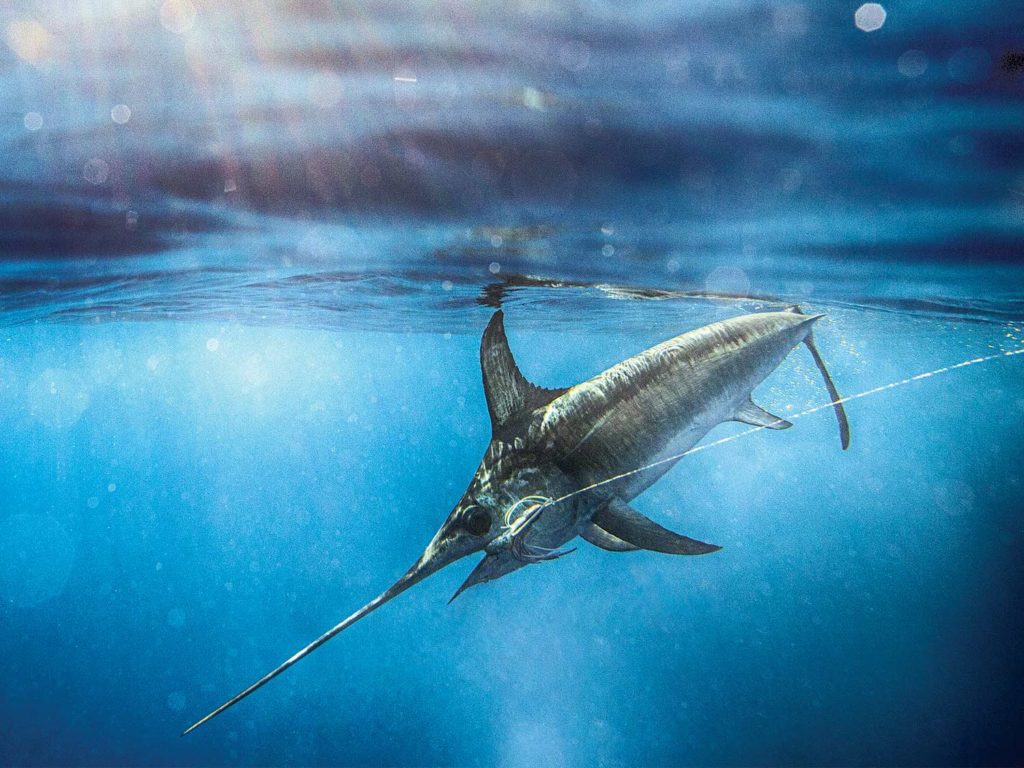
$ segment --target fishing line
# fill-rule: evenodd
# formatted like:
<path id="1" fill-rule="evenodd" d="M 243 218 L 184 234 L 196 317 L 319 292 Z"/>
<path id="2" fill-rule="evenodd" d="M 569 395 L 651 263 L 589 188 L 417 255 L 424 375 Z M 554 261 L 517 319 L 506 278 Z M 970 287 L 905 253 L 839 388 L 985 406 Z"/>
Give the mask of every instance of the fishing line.
<path id="1" fill-rule="evenodd" d="M 503 530 L 513 535 L 529 521 L 537 508 L 549 506 L 555 502 L 551 497 L 540 495 L 529 495 L 518 499 L 505 511 L 503 523 Z M 526 507 L 522 515 L 518 516 L 516 514 L 522 507 Z"/>
<path id="2" fill-rule="evenodd" d="M 540 517 L 544 509 L 557 502 L 550 497 L 541 495 L 528 495 L 517 500 L 505 511 L 503 528 L 499 536 L 488 545 L 487 553 L 492 554 L 491 548 L 497 545 L 499 549 L 507 542 L 513 557 L 523 562 L 531 563 L 556 559 L 575 550 L 572 549 L 565 551 L 526 542 L 526 534 Z M 522 507 L 523 511 L 521 515 L 516 514 Z"/>
<path id="3" fill-rule="evenodd" d="M 786 416 L 790 420 L 795 420 L 844 403 L 860 399 L 911 384 L 915 382 L 974 365 L 1024 354 L 1023 348 L 975 358 L 915 375 L 907 378 L 814 406 L 798 413 Z M 688 455 L 722 445 L 784 422 L 782 418 L 775 422 L 762 426 L 756 426 L 738 433 L 724 437 L 706 444 L 695 446 L 685 451 L 592 484 L 564 495 L 544 505 L 549 506 L 602 486 L 680 459 Z"/>

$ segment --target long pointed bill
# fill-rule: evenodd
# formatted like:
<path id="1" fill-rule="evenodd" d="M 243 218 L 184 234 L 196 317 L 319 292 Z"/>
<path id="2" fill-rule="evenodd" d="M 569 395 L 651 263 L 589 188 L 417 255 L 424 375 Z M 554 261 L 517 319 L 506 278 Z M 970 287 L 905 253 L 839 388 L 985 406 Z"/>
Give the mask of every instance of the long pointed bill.
<path id="1" fill-rule="evenodd" d="M 181 735 L 186 735 L 251 694 L 258 689 L 340 633 L 406 590 L 437 571 L 457 558 L 449 559 L 443 558 L 421 559 L 414 565 L 391 587 L 305 647 L 300 650 L 272 671 L 186 729 Z"/>

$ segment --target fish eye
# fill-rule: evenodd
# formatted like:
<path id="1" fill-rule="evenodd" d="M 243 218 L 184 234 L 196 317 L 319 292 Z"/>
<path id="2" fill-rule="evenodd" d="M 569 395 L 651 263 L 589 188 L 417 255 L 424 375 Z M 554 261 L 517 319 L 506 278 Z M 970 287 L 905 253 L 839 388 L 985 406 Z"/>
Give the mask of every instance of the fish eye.
<path id="1" fill-rule="evenodd" d="M 481 536 L 485 534 L 489 531 L 491 524 L 491 516 L 482 508 L 477 506 L 473 508 L 465 516 L 463 520 L 463 527 L 471 534 L 475 536 Z"/>

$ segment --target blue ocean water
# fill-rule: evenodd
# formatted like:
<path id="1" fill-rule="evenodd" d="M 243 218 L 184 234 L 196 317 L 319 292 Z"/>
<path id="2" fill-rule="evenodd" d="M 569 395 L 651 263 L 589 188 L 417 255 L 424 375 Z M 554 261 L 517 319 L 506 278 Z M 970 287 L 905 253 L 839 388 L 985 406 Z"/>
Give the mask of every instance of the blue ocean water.
<path id="1" fill-rule="evenodd" d="M 1024 761 L 1024 574 L 1020 436 L 1024 431 L 1024 73 L 1024 8 L 1005 3 L 652 2 L 626 9 L 609 2 L 219 2 L 200 0 L 12 0 L 0 7 L 0 757 L 3 765 L 1016 765 Z M 568 386 L 673 335 L 718 319 L 795 304 L 825 314 L 815 336 L 849 410 L 853 444 L 842 452 L 830 409 L 792 418 L 829 401 L 809 354 L 797 348 L 754 397 L 796 425 L 783 433 L 724 424 L 634 504 L 657 521 L 724 549 L 698 558 L 602 551 L 589 546 L 449 599 L 473 565 L 462 561 L 428 579 L 185 739 L 177 734 L 390 585 L 418 557 L 470 480 L 490 435 L 478 364 L 479 334 L 499 306 L 521 370 L 540 386 Z"/>

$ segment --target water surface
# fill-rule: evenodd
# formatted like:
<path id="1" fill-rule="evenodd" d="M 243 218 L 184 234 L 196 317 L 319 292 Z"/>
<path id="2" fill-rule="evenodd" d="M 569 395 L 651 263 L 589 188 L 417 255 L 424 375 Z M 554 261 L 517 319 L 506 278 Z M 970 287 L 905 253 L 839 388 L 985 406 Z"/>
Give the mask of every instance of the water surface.
<path id="1" fill-rule="evenodd" d="M 855 4 L 655 3 L 627 11 L 608 3 L 266 3 L 20 0 L 0 8 L 0 516 L 0 763 L 20 765 L 597 765 L 1014 765 L 1024 758 L 1021 543 L 1024 331 L 1022 73 L 1000 63 L 1023 46 L 1024 13 L 1006 3 L 889 4 L 883 27 L 868 34 L 854 24 Z M 842 394 L 904 384 L 848 402 L 853 444 L 843 453 L 828 409 L 796 419 L 793 430 L 748 434 L 690 455 L 635 503 L 647 515 L 723 550 L 695 559 L 589 548 L 447 600 L 472 566 L 462 562 L 435 576 L 186 739 L 176 734 L 389 585 L 420 553 L 467 484 L 490 436 L 478 367 L 479 333 L 499 306 L 523 373 L 542 386 L 568 386 L 675 334 L 721 318 L 796 304 L 826 314 L 815 335 Z M 811 359 L 800 348 L 754 394 L 758 403 L 787 418 L 828 401 Z M 907 378 L 978 358 L 985 361 L 913 381 Z M 726 423 L 706 443 L 745 431 Z"/>

